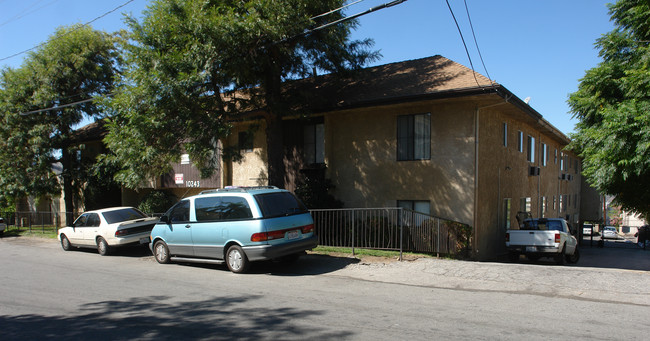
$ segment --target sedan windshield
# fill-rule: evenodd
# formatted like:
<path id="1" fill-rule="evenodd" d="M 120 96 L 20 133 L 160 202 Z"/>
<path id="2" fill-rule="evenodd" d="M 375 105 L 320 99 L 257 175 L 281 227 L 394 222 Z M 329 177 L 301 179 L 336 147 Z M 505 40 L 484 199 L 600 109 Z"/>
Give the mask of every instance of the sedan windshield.
<path id="1" fill-rule="evenodd" d="M 111 224 L 126 221 L 138 219 L 147 218 L 145 214 L 134 208 L 124 208 L 116 210 L 112 211 L 104 212 L 102 214 L 107 222 L 107 223 Z"/>

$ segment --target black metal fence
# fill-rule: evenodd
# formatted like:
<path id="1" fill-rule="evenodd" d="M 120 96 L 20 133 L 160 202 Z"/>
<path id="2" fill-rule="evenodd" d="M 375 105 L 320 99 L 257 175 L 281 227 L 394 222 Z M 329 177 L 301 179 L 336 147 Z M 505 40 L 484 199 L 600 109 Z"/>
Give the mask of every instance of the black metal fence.
<path id="1" fill-rule="evenodd" d="M 13 229 L 28 230 L 32 232 L 41 232 L 52 231 L 64 226 L 65 226 L 65 220 L 66 212 L 56 212 L 40 211 L 38 212 L 0 212 L 0 217 L 2 217 L 8 229 Z"/>
<path id="2" fill-rule="evenodd" d="M 402 208 L 364 208 L 362 209 L 317 209 L 311 210 L 319 240 L 319 245 L 323 246 L 344 247 L 359 248 L 389 250 L 435 254 L 441 254 L 466 257 L 470 253 L 471 229 L 468 225 Z"/>

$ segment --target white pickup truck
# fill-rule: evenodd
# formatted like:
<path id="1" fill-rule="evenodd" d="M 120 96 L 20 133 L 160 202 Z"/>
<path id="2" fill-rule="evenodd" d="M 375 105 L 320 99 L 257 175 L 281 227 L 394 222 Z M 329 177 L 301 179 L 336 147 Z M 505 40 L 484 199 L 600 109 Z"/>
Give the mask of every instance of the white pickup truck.
<path id="1" fill-rule="evenodd" d="M 533 262 L 542 257 L 550 257 L 554 259 L 556 263 L 562 265 L 566 262 L 572 263 L 576 263 L 580 257 L 576 238 L 571 234 L 566 222 L 564 219 L 556 218 L 548 218 L 530 219 L 524 219 L 519 229 L 510 229 L 506 231 L 506 246 L 513 261 L 519 259 L 519 255 L 523 254 Z"/>

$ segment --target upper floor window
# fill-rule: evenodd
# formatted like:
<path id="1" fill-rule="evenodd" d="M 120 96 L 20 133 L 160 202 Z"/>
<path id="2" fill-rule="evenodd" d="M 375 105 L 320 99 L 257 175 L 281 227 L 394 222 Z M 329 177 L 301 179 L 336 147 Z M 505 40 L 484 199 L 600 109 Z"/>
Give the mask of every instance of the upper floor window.
<path id="1" fill-rule="evenodd" d="M 529 135 L 527 138 L 527 160 L 530 162 L 534 162 L 535 160 L 535 138 Z"/>
<path id="2" fill-rule="evenodd" d="M 397 121 L 397 161 L 414 160 L 426 160 L 430 159 L 431 147 L 431 113 L 426 114 L 404 115 L 398 116 Z"/>
<path id="3" fill-rule="evenodd" d="M 518 132 L 518 150 L 519 152 L 523 152 L 523 132 L 519 131 Z"/>
<path id="4" fill-rule="evenodd" d="M 325 163 L 324 138 L 324 123 L 317 123 L 319 124 L 306 125 L 303 130 L 304 146 L 304 157 L 307 164 Z"/>
<path id="5" fill-rule="evenodd" d="M 506 122 L 504 122 L 503 125 L 503 146 L 506 147 L 507 147 L 508 143 L 507 133 L 508 131 L 508 126 Z"/>
<path id="6" fill-rule="evenodd" d="M 541 162 L 542 166 L 546 166 L 547 165 L 548 155 L 548 148 L 547 144 L 543 143 L 542 142 L 542 147 Z"/>
<path id="7" fill-rule="evenodd" d="M 240 152 L 252 152 L 253 150 L 253 145 L 254 135 L 252 132 L 244 131 L 238 133 L 238 145 Z"/>

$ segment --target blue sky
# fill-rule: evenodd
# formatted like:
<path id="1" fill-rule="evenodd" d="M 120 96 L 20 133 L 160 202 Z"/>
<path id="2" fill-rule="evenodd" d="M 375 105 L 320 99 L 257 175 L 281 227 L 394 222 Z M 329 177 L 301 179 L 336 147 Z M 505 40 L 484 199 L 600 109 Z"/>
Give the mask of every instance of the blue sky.
<path id="1" fill-rule="evenodd" d="M 566 101 L 568 94 L 576 90 L 580 79 L 587 69 L 597 66 L 600 60 L 594 47 L 595 40 L 603 34 L 613 29 L 606 4 L 614 1 L 594 0 L 466 0 L 475 34 L 487 72 L 483 67 L 474 42 L 463 0 L 449 0 L 470 52 L 470 56 L 476 71 L 489 76 L 522 99 L 530 97 L 530 105 L 564 133 L 572 132 L 576 121 L 572 119 Z M 375 65 L 426 57 L 439 54 L 469 67 L 470 63 L 458 32 L 445 0 L 408 0 L 401 4 L 360 17 L 360 25 L 353 35 L 354 39 L 372 38 L 383 56 Z M 88 22 L 106 14 L 91 24 L 96 29 L 114 31 L 124 27 L 122 13 L 127 12 L 139 17 L 149 0 L 83 0 L 0 0 L 0 60 L 0 66 L 19 67 L 25 54 L 3 59 L 42 43 L 60 26 Z M 386 0 L 366 0 L 348 7 L 346 14 L 351 15 L 390 1 Z M 105 14 L 122 5 L 117 11 Z"/>

